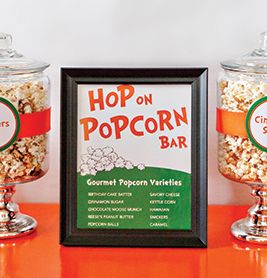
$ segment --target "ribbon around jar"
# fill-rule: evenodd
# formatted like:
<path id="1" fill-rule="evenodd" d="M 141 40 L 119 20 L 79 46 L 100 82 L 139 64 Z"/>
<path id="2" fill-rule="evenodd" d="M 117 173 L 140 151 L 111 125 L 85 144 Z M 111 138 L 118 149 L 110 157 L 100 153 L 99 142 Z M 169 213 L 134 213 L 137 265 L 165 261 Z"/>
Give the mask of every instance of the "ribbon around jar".
<path id="1" fill-rule="evenodd" d="M 216 110 L 217 121 L 216 119 L 216 130 L 220 133 L 229 135 L 233 136 L 237 136 L 245 138 L 249 137 L 248 136 L 246 129 L 246 119 L 247 113 L 245 112 L 234 112 L 225 110 L 218 108 Z"/>
<path id="2" fill-rule="evenodd" d="M 35 136 L 47 133 L 51 128 L 50 120 L 51 118 L 51 108 L 49 108 L 42 111 L 24 114 L 19 114 L 20 118 L 20 130 L 18 135 L 18 139 L 22 138 Z"/>

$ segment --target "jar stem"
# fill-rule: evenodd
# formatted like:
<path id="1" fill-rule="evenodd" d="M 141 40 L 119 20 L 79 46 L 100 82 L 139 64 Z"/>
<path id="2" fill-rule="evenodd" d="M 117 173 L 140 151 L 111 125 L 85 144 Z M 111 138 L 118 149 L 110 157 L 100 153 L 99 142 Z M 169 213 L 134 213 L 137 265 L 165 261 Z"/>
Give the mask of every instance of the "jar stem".
<path id="1" fill-rule="evenodd" d="M 0 186 L 0 239 L 7 239 L 17 237 L 28 234 L 32 232 L 36 229 L 37 223 L 35 219 L 26 215 L 20 213 L 19 207 L 16 203 L 12 201 L 13 194 L 16 192 L 15 185 L 7 185 L 3 186 Z"/>
<path id="2" fill-rule="evenodd" d="M 232 225 L 231 229 L 232 233 L 236 238 L 247 241 L 260 244 L 267 244 L 267 185 L 261 184 L 257 185 L 252 185 L 252 190 L 251 194 L 256 200 L 255 204 L 248 210 L 248 216 L 244 219 L 239 220 Z"/>

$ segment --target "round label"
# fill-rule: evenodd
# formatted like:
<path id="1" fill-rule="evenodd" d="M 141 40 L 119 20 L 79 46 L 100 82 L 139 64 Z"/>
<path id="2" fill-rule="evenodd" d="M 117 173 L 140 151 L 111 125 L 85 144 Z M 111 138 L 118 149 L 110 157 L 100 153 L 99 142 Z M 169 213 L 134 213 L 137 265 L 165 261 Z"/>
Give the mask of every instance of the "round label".
<path id="1" fill-rule="evenodd" d="M 246 127 L 247 133 L 249 138 L 256 147 L 265 152 L 267 152 L 267 97 L 263 97 L 254 103 L 249 110 L 246 119 Z"/>
<path id="2" fill-rule="evenodd" d="M 20 128 L 20 118 L 18 112 L 11 102 L 5 99 L 0 97 L 0 151 L 2 151 L 6 149 L 10 146 L 16 141 Z"/>

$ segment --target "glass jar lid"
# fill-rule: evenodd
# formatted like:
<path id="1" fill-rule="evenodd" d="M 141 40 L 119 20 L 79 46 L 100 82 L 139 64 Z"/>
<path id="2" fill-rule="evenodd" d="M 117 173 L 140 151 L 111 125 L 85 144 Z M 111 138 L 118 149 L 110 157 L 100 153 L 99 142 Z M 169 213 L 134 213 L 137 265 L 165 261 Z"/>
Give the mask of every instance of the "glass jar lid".
<path id="1" fill-rule="evenodd" d="M 266 74 L 267 72 L 267 32 L 262 32 L 261 35 L 259 43 L 259 48 L 256 49 L 242 56 L 235 59 L 228 60 L 221 62 L 221 65 L 224 69 L 229 70 L 243 72 L 253 73 Z"/>
<path id="2" fill-rule="evenodd" d="M 8 34 L 2 33 L 0 33 L 0 76 L 3 75 L 17 74 L 30 73 L 40 72 L 46 69 L 50 65 L 47 63 L 41 62 L 29 59 L 13 50 L 11 47 L 12 41 L 12 36 Z"/>

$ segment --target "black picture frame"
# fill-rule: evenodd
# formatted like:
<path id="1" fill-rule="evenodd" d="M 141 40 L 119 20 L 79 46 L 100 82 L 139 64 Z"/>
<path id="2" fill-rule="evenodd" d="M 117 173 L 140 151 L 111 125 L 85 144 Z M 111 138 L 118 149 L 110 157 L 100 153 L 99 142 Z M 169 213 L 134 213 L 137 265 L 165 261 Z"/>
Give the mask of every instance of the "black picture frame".
<path id="1" fill-rule="evenodd" d="M 101 246 L 154 247 L 207 247 L 207 90 L 208 68 L 101 68 L 61 68 L 61 159 L 60 182 L 61 186 L 60 199 L 60 243 L 65 246 Z M 79 84 L 120 84 L 118 83 L 149 84 L 190 84 L 192 97 L 191 152 L 191 160 L 192 178 L 191 182 L 192 196 L 191 218 L 192 230 L 182 230 L 143 230 L 79 229 L 76 228 L 77 200 L 77 192 L 76 188 L 77 178 L 76 174 L 77 170 L 77 89 Z"/>

